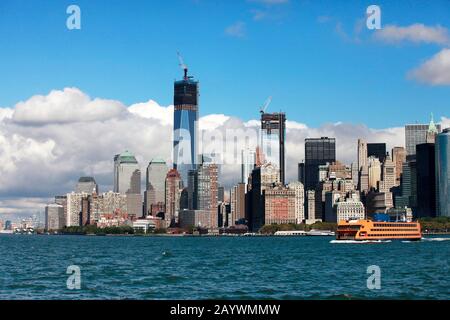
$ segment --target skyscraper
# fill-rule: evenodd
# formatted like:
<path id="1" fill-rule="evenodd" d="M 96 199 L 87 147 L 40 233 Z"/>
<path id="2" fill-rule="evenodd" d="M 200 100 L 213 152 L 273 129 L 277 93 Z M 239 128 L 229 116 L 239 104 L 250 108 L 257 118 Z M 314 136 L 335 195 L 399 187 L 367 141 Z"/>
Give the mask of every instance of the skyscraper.
<path id="1" fill-rule="evenodd" d="M 305 163 L 303 161 L 300 163 L 298 163 L 298 181 L 302 183 L 304 186 L 305 180 Z"/>
<path id="2" fill-rule="evenodd" d="M 189 76 L 187 67 L 184 65 L 184 79 L 174 82 L 174 126 L 173 159 L 174 167 L 180 174 L 185 186 L 187 182 L 188 171 L 194 169 L 197 162 L 198 147 L 197 142 L 198 119 L 199 115 L 198 105 L 199 91 L 199 83 Z"/>
<path id="3" fill-rule="evenodd" d="M 368 143 L 367 146 L 367 157 L 373 156 L 379 159 L 380 162 L 383 163 L 385 159 L 386 155 L 386 143 Z"/>
<path id="4" fill-rule="evenodd" d="M 255 166 L 256 160 L 256 152 L 252 150 L 248 149 L 245 149 L 241 151 L 241 183 L 243 183 L 247 186 L 249 175 L 250 177 L 251 173 Z"/>
<path id="5" fill-rule="evenodd" d="M 133 154 L 127 151 L 124 152 L 124 153 L 116 155 L 114 158 L 114 192 L 119 193 L 125 194 L 129 193 L 136 194 L 141 194 L 141 172 L 137 161 Z"/>
<path id="6" fill-rule="evenodd" d="M 435 154 L 435 143 L 426 143 L 424 144 L 418 144 L 416 147 L 417 180 L 417 209 L 414 215 L 418 218 L 427 217 L 436 217 L 436 177 Z"/>
<path id="7" fill-rule="evenodd" d="M 45 229 L 46 231 L 53 230 L 58 230 L 63 228 L 65 224 L 64 213 L 64 208 L 62 205 L 54 204 L 48 204 L 45 208 Z"/>
<path id="8" fill-rule="evenodd" d="M 367 143 L 363 140 L 358 138 L 357 156 L 358 178 L 358 182 L 357 186 L 359 191 L 362 192 L 367 192 L 369 189 L 369 170 L 368 166 L 367 147 Z"/>
<path id="9" fill-rule="evenodd" d="M 436 176 L 437 198 L 437 208 L 439 216 L 443 216 L 450 217 L 450 128 L 447 128 L 441 133 L 436 136 L 436 145 L 435 143 L 436 151 L 435 155 L 436 159 Z"/>
<path id="10" fill-rule="evenodd" d="M 378 189 L 378 183 L 380 182 L 381 178 L 381 164 L 378 158 L 374 157 L 369 157 L 368 159 L 369 165 L 368 169 L 369 179 L 369 189 Z"/>
<path id="11" fill-rule="evenodd" d="M 285 145 L 286 117 L 285 113 L 265 113 L 261 112 L 261 139 L 262 151 L 267 162 L 274 164 L 280 170 L 280 181 L 284 186 L 285 180 Z"/>
<path id="12" fill-rule="evenodd" d="M 114 192 L 126 195 L 127 210 L 129 215 L 138 218 L 142 216 L 142 207 L 141 184 L 141 172 L 136 158 L 130 152 L 126 151 L 124 153 L 116 155 L 114 158 Z"/>
<path id="13" fill-rule="evenodd" d="M 209 227 L 213 228 L 217 227 L 218 221 L 217 214 L 218 216 L 218 165 L 211 163 L 203 163 L 198 165 L 197 170 L 189 170 L 188 175 L 189 210 L 196 210 L 208 212 L 209 216 Z"/>
<path id="14" fill-rule="evenodd" d="M 152 159 L 149 164 L 147 168 L 146 175 L 146 190 L 144 193 L 144 209 L 145 215 L 152 214 L 150 215 L 155 215 L 159 212 L 164 211 L 165 195 L 165 189 L 166 177 L 168 169 L 165 161 L 161 159 Z"/>
<path id="15" fill-rule="evenodd" d="M 99 193 L 98 186 L 94 178 L 92 177 L 80 177 L 76 186 L 75 191 L 77 193 L 83 193 L 91 194 L 95 193 L 97 194 Z"/>
<path id="16" fill-rule="evenodd" d="M 334 162 L 336 161 L 336 142 L 335 138 L 321 137 L 323 138 L 309 138 L 305 139 L 305 190 L 315 189 L 319 181 L 319 166 Z"/>
<path id="17" fill-rule="evenodd" d="M 392 160 L 389 154 L 387 154 L 385 159 L 383 163 L 382 164 L 382 170 L 381 181 L 379 187 L 379 191 L 382 192 L 390 192 L 392 188 L 396 187 L 396 177 L 395 164 Z"/>
<path id="18" fill-rule="evenodd" d="M 401 147 L 394 147 L 392 150 L 392 159 L 395 165 L 396 177 L 396 186 L 400 185 L 400 181 L 403 170 L 403 164 L 406 160 L 406 152 L 405 148 Z"/>
<path id="19" fill-rule="evenodd" d="M 165 185 L 165 208 L 166 206 L 165 217 L 166 225 L 169 226 L 177 221 L 179 213 L 181 201 L 181 194 L 183 189 L 181 177 L 176 169 L 170 169 L 166 176 Z"/>
<path id="20" fill-rule="evenodd" d="M 441 126 L 434 123 L 433 117 L 432 116 L 429 124 L 411 124 L 405 126 L 405 142 L 406 146 L 407 156 L 412 157 L 416 155 L 416 145 L 420 144 L 427 143 L 427 139 L 428 133 L 431 130 L 436 132 L 437 135 L 441 130 Z"/>
<path id="21" fill-rule="evenodd" d="M 246 209 L 245 200 L 245 188 L 246 184 L 240 183 L 231 188 L 230 195 L 230 208 L 231 218 L 228 222 L 229 227 L 230 226 L 234 225 L 239 221 L 245 220 L 245 207 Z"/>

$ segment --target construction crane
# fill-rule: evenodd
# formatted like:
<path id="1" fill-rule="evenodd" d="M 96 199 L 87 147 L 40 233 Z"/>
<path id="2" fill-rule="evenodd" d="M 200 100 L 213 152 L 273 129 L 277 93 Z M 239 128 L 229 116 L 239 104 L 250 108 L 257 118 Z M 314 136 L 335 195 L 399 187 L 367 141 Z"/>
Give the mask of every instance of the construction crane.
<path id="1" fill-rule="evenodd" d="M 272 101 L 272 96 L 269 96 L 268 98 L 262 107 L 261 106 L 260 113 L 263 114 L 266 112 L 266 111 L 268 107 Z"/>
<path id="2" fill-rule="evenodd" d="M 188 66 L 185 64 L 183 59 L 180 53 L 180 52 L 177 51 L 177 55 L 179 60 L 179 65 L 184 71 L 184 79 L 186 80 L 188 77 Z"/>

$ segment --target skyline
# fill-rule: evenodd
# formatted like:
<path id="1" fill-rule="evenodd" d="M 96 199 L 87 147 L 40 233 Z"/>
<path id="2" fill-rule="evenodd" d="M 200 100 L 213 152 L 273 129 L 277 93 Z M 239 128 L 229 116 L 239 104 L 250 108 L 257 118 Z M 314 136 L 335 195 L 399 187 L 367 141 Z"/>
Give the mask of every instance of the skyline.
<path id="1" fill-rule="evenodd" d="M 154 102 L 126 107 L 117 102 L 113 106 L 108 104 L 108 100 L 90 99 L 77 89 L 65 89 L 65 91 L 55 91 L 46 96 L 36 97 L 28 100 L 2 115 L 1 129 L 14 129 L 10 133 L 16 137 L 2 142 L 9 143 L 2 154 L 4 163 L 10 162 L 15 166 L 2 166 L 2 195 L 0 205 L 2 216 L 8 213 L 27 215 L 35 212 L 56 194 L 68 192 L 72 190 L 80 176 L 94 176 L 100 186 L 101 192 L 112 189 L 113 155 L 129 149 L 135 154 L 142 171 L 152 159 L 165 154 L 165 160 L 170 159 L 172 145 L 171 140 L 173 108 L 160 107 Z M 287 113 L 286 158 L 287 181 L 295 181 L 297 176 L 297 165 L 304 157 L 304 138 L 327 136 L 337 138 L 337 160 L 348 164 L 357 159 L 357 136 L 370 142 L 386 142 L 388 151 L 395 146 L 405 146 L 404 128 L 390 128 L 383 130 L 374 130 L 367 127 L 341 123 L 332 124 L 318 128 L 308 128 L 302 124 L 290 121 Z M 216 129 L 223 130 L 230 128 L 254 128 L 259 126 L 259 119 L 245 123 L 241 120 L 223 115 L 208 115 L 200 117 L 200 128 L 209 132 Z M 241 165 L 223 165 L 221 181 L 228 187 L 239 181 Z M 98 143 L 86 144 L 98 132 L 109 132 L 99 136 Z M 443 128 L 450 127 L 450 119 L 445 117 L 441 123 Z M 73 102 L 65 105 L 54 103 L 57 101 Z M 161 133 L 165 136 L 167 142 L 161 143 Z M 39 172 L 34 169 L 38 161 L 41 168 Z M 11 162 L 17 156 L 21 156 L 21 161 Z M 92 112 L 88 106 L 94 106 L 97 112 Z M 45 107 L 36 109 L 36 102 Z M 41 185 L 40 181 L 55 181 Z M 74 104 L 78 109 L 66 107 Z M 132 133 L 129 128 L 139 128 Z M 61 118 L 63 109 L 66 114 Z M 39 110 L 36 114 L 32 110 Z M 73 157 L 77 159 L 74 164 Z"/>
<path id="2" fill-rule="evenodd" d="M 234 2 L 178 0 L 171 5 L 138 1 L 131 7 L 119 2 L 78 1 L 81 11 L 81 30 L 68 30 L 65 26 L 67 0 L 57 4 L 51 2 L 34 6 L 25 2 L 3 1 L 0 23 L 1 44 L 4 49 L 0 55 L 6 61 L 0 83 L 5 90 L 0 99 L 0 107 L 11 107 L 24 98 L 67 87 L 76 87 L 94 97 L 106 97 L 123 102 L 127 105 L 152 99 L 163 105 L 171 104 L 171 87 L 166 85 L 178 77 L 179 71 L 175 53 L 180 50 L 193 75 L 201 81 L 201 107 L 203 115 L 220 113 L 225 109 L 247 122 L 268 96 L 273 96 L 272 112 L 282 110 L 291 115 L 290 119 L 316 127 L 330 122 L 343 121 L 365 123 L 374 128 L 393 127 L 421 120 L 433 111 L 437 119 L 445 116 L 446 102 L 450 98 L 448 73 L 449 33 L 448 2 L 438 1 L 425 5 L 417 1 L 406 4 L 378 3 L 382 10 L 382 30 L 369 31 L 362 22 L 368 5 L 365 1 L 327 5 L 327 1 L 314 4 L 307 1 L 275 1 L 259 0 Z M 188 16 L 192 32 L 180 32 L 177 24 L 166 23 L 170 21 L 181 21 Z M 435 67 L 418 74 L 413 74 L 428 62 L 435 62 Z M 364 113 L 353 113 L 363 103 L 368 110 Z M 336 108 L 347 117 L 336 116 Z M 388 111 L 392 116 L 387 119 L 382 115 Z M 320 115 L 313 111 L 319 109 L 326 111 Z M 162 27 L 163 32 L 154 32 Z"/>
<path id="3" fill-rule="evenodd" d="M 443 128 L 450 127 L 450 115 L 445 112 L 450 95 L 448 74 L 450 49 L 449 21 L 441 9 L 449 4 L 442 1 L 425 8 L 413 1 L 411 5 L 422 9 L 406 11 L 404 6 L 381 2 L 383 30 L 371 31 L 360 27 L 367 6 L 365 2 L 335 5 L 331 11 L 322 4 L 286 0 L 280 1 L 238 1 L 239 10 L 228 3 L 214 2 L 221 10 L 240 12 L 241 20 L 235 13 L 222 20 L 213 4 L 200 1 L 176 1 L 184 15 L 199 18 L 192 21 L 193 34 L 180 36 L 176 25 L 162 24 L 165 32 L 154 33 L 155 24 L 170 13 L 179 16 L 180 12 L 156 3 L 158 15 L 152 14 L 148 4 L 141 2 L 124 11 L 120 2 L 109 3 L 78 1 L 82 14 L 82 30 L 67 30 L 65 24 L 67 3 L 45 3 L 36 8 L 23 2 L 1 2 L 0 41 L 5 49 L 0 55 L 8 64 L 4 65 L 0 83 L 4 89 L 0 99 L 0 203 L 0 214 L 35 213 L 36 203 L 42 205 L 55 194 L 71 190 L 80 176 L 95 176 L 102 190 L 112 190 L 112 155 L 128 150 L 134 153 L 142 169 L 154 158 L 170 159 L 173 115 L 172 97 L 173 81 L 183 76 L 175 53 L 180 50 L 193 76 L 200 81 L 200 128 L 207 131 L 259 127 L 258 111 L 269 95 L 274 99 L 267 112 L 286 112 L 286 181 L 294 181 L 297 174 L 297 163 L 304 159 L 304 138 L 328 136 L 337 139 L 337 160 L 349 164 L 356 159 L 357 137 L 372 142 L 386 142 L 389 150 L 396 146 L 404 146 L 404 125 L 417 122 L 428 123 L 430 111 Z M 240 165 L 226 167 L 222 172 L 222 183 L 228 187 L 239 181 Z M 216 17 L 213 28 L 202 28 Z M 151 50 L 157 38 L 160 50 Z M 103 4 L 108 8 L 107 14 L 97 7 Z M 410 77 L 412 70 L 425 71 Z M 38 20 L 45 10 L 47 19 Z M 153 19 L 143 18 L 148 12 Z M 20 27 L 10 29 L 11 23 Z"/>

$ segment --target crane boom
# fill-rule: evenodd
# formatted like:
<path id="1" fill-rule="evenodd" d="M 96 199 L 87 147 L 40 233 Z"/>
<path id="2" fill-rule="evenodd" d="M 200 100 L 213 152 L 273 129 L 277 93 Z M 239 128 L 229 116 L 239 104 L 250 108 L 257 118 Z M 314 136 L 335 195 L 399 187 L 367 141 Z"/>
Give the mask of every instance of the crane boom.
<path id="1" fill-rule="evenodd" d="M 188 70 L 188 66 L 185 64 L 183 59 L 180 53 L 180 52 L 177 51 L 178 61 L 179 59 L 179 65 L 184 71 L 184 79 L 186 79 L 189 77 L 187 76 Z"/>
<path id="2" fill-rule="evenodd" d="M 268 107 L 272 101 L 272 96 L 269 96 L 268 98 L 262 107 L 261 106 L 260 113 L 263 114 L 266 112 L 266 111 Z"/>

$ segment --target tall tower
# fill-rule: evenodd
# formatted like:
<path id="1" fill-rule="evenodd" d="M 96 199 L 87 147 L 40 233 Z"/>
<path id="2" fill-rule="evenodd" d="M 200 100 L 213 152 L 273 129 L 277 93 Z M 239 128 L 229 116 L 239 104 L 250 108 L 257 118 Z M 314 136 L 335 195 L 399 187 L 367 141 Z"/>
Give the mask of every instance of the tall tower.
<path id="1" fill-rule="evenodd" d="M 144 209 L 145 215 L 151 214 L 152 215 L 156 215 L 159 211 L 164 211 L 165 195 L 165 182 L 166 176 L 168 169 L 165 161 L 161 159 L 152 159 L 149 164 L 147 168 L 146 175 L 146 189 L 144 193 Z"/>
<path id="2" fill-rule="evenodd" d="M 196 165 L 198 152 L 197 137 L 199 110 L 198 112 L 199 85 L 198 81 L 193 80 L 193 77 L 188 76 L 188 68 L 180 59 L 180 65 L 184 71 L 184 75 L 183 80 L 175 81 L 174 86 L 174 130 L 173 153 L 173 166 L 180 174 L 185 186 L 187 182 L 188 171 L 194 169 Z"/>
<path id="3" fill-rule="evenodd" d="M 437 210 L 438 216 L 443 216 L 450 217 L 450 128 L 447 128 L 441 133 L 437 135 L 435 149 L 436 147 L 435 155 L 436 159 L 436 176 L 437 198 Z"/>
<path id="4" fill-rule="evenodd" d="M 285 113 L 269 113 L 261 112 L 261 145 L 263 149 L 262 151 L 265 157 L 266 161 L 276 165 L 280 171 L 280 181 L 284 186 L 285 182 L 285 145 L 286 117 Z"/>
<path id="5" fill-rule="evenodd" d="M 320 137 L 322 138 L 309 138 L 305 139 L 305 190 L 310 190 L 315 189 L 319 181 L 319 166 L 324 165 L 328 163 L 332 163 L 336 161 L 336 138 Z"/>

